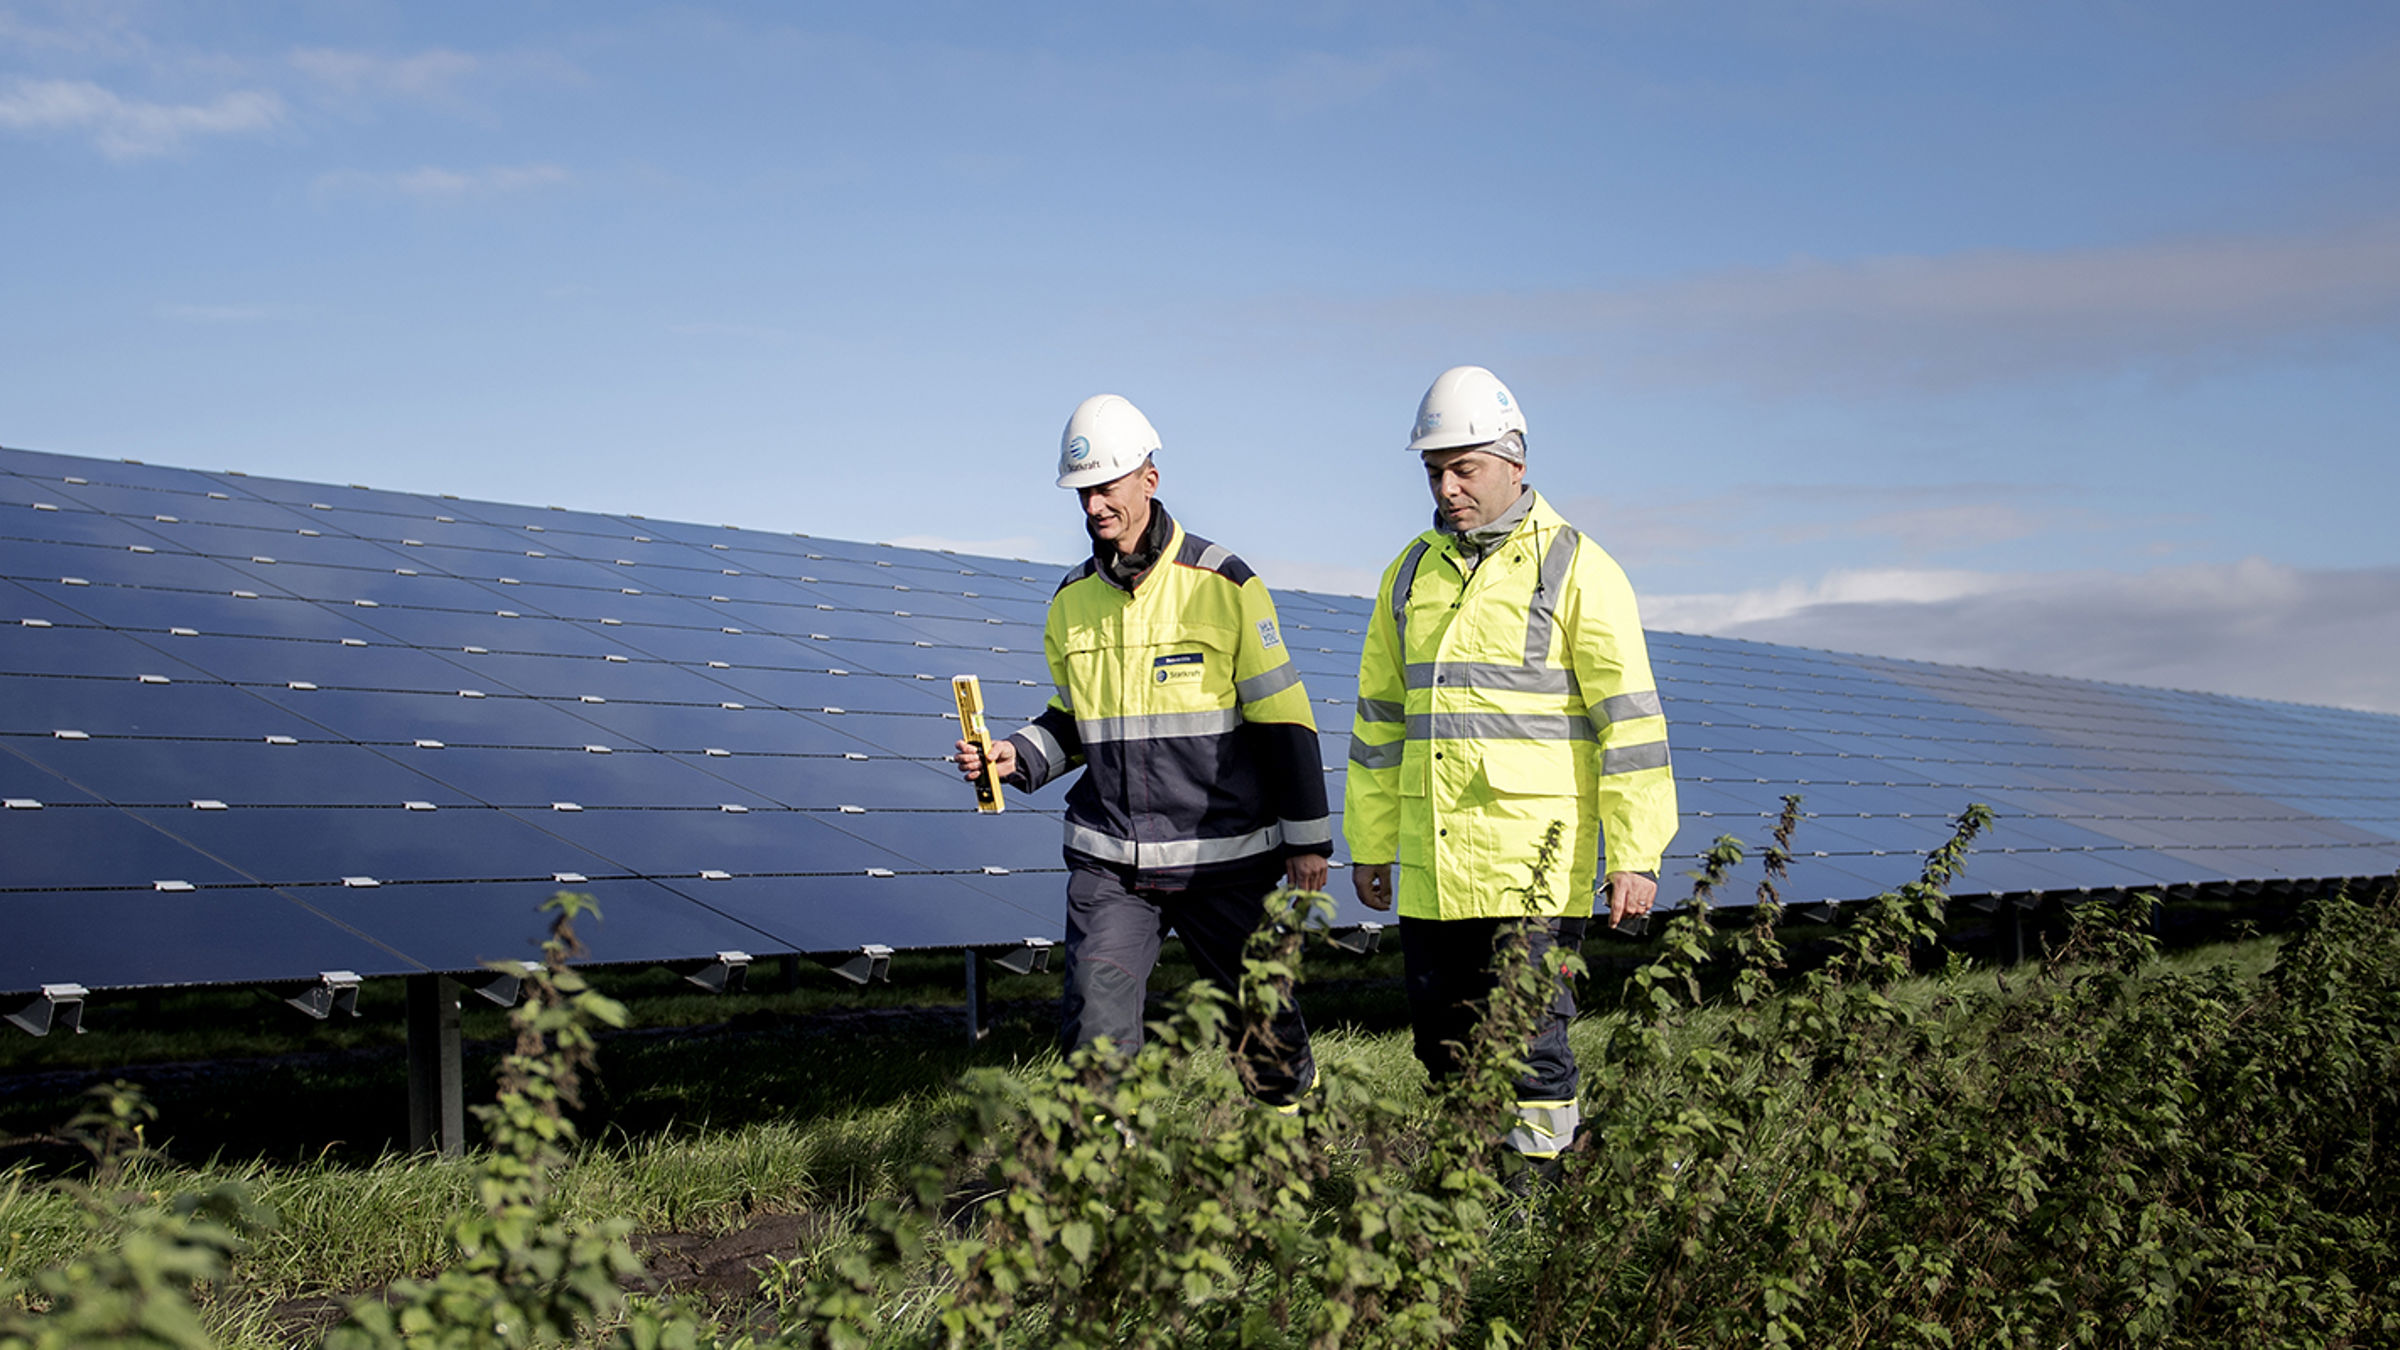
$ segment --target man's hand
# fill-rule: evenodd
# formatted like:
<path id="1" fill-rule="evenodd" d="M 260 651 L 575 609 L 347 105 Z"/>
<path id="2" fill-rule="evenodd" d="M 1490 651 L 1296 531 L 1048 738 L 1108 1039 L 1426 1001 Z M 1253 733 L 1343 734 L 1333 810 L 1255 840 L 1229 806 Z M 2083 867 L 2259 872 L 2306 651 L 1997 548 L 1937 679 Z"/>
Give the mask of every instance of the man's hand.
<path id="1" fill-rule="evenodd" d="M 1288 857 L 1285 866 L 1286 883 L 1291 889 L 1322 892 L 1325 888 L 1329 874 L 1328 859 L 1322 855 L 1302 854 Z"/>
<path id="2" fill-rule="evenodd" d="M 1392 908 L 1392 866 L 1388 864 L 1355 864 L 1351 867 L 1355 893 L 1361 903 L 1374 910 L 1387 911 Z"/>
<path id="3" fill-rule="evenodd" d="M 1606 878 L 1610 900 L 1610 926 L 1616 928 L 1627 916 L 1646 915 L 1651 911 L 1657 891 L 1657 881 L 1641 873 L 1621 871 L 1609 873 Z"/>
<path id="4" fill-rule="evenodd" d="M 964 778 L 971 782 L 980 778 L 984 769 L 984 756 L 974 743 L 962 739 L 955 744 L 954 761 L 960 769 Z M 1003 738 L 992 742 L 991 764 L 998 770 L 998 776 L 1004 779 L 1013 774 L 1017 766 L 1017 753 L 1014 743 Z"/>

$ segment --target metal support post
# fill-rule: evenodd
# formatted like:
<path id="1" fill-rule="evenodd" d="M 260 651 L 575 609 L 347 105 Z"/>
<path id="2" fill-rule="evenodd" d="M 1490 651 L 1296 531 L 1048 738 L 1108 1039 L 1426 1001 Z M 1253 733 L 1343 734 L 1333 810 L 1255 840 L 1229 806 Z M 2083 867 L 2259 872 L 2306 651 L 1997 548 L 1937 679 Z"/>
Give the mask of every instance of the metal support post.
<path id="1" fill-rule="evenodd" d="M 1027 937 L 1013 945 L 965 949 L 965 962 L 970 1044 L 978 1042 L 988 1034 L 987 973 L 984 968 L 987 961 L 996 973 L 1023 975 L 1046 971 L 1055 942 L 1047 938 Z"/>
<path id="2" fill-rule="evenodd" d="M 463 1075 L 458 982 L 440 974 L 409 975 L 405 986 L 409 1107 L 409 1139 L 412 1150 L 430 1150 L 452 1158 L 464 1152 Z"/>
<path id="3" fill-rule="evenodd" d="M 983 981 L 980 968 L 981 962 L 977 951 L 971 948 L 964 951 L 964 961 L 968 1042 L 971 1047 L 979 1043 L 986 1035 L 986 1028 Z"/>

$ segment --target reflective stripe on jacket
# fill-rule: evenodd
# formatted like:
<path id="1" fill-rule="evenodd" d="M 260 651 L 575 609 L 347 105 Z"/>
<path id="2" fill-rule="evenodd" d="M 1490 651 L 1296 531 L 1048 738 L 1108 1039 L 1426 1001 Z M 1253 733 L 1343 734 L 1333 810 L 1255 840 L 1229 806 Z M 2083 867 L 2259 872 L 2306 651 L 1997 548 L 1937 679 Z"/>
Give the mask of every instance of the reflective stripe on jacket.
<path id="1" fill-rule="evenodd" d="M 1345 834 L 1354 864 L 1400 863 L 1397 910 L 1405 918 L 1589 915 L 1603 840 L 1608 871 L 1654 871 L 1677 831 L 1677 808 L 1663 716 L 1631 587 L 1615 561 L 1536 496 L 1518 526 L 1470 570 L 1453 535 L 1432 530 L 1416 539 L 1384 573 L 1363 649 L 1345 797 Z M 1537 886 L 1533 867 L 1550 823 L 1562 826 L 1560 860 Z"/>
<path id="2" fill-rule="evenodd" d="M 1069 791 L 1064 819 L 1067 852 L 1136 869 L 1136 884 L 1173 887 L 1195 874 L 1299 854 L 1331 854 L 1332 836 L 1317 735 L 1305 688 L 1284 644 L 1270 593 L 1243 561 L 1222 547 L 1187 533 L 1170 517 L 1160 560 L 1127 591 L 1090 560 L 1070 572 L 1053 598 L 1045 629 L 1045 651 L 1057 693 L 1044 713 L 1009 737 L 1018 750 L 1020 784 L 1034 789 L 1082 764 L 1088 770 Z"/>

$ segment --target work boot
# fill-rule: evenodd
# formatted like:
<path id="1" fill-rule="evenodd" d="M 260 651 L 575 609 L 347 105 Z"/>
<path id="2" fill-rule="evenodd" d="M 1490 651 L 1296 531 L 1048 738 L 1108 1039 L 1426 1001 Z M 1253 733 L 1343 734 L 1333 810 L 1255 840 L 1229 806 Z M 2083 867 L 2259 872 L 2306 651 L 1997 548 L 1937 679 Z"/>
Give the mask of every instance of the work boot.
<path id="1" fill-rule="evenodd" d="M 1503 1188 L 1512 1200 L 1501 1216 L 1502 1225 L 1511 1228 L 1522 1228 L 1531 1222 L 1537 1203 L 1548 1194 L 1558 1189 L 1563 1180 L 1563 1165 L 1560 1158 L 1527 1156 L 1508 1149 L 1501 1149 L 1499 1160 L 1499 1173 Z"/>
<path id="2" fill-rule="evenodd" d="M 1322 1076 L 1321 1070 L 1311 1063 L 1309 1082 L 1286 1103 L 1262 1103 L 1279 1115 L 1288 1117 L 1298 1115 L 1304 1102 L 1316 1091 Z"/>

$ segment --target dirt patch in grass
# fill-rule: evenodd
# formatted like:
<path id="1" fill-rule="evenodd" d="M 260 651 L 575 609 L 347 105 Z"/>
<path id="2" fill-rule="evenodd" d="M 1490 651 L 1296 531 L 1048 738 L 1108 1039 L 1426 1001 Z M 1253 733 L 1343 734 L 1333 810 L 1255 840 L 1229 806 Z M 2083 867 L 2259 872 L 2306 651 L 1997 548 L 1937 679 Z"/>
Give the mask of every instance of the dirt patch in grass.
<path id="1" fill-rule="evenodd" d="M 760 1298 L 761 1276 L 770 1259 L 792 1260 L 823 1243 L 834 1232 L 834 1219 L 812 1211 L 795 1213 L 760 1213 L 729 1229 L 716 1232 L 661 1232 L 635 1235 L 630 1242 L 648 1277 L 636 1286 L 646 1293 L 691 1295 L 712 1306 L 739 1310 Z M 343 1318 L 349 1306 L 361 1298 L 380 1298 L 385 1291 L 377 1288 L 288 1299 L 275 1305 L 267 1315 L 280 1341 L 297 1346 L 314 1345 Z"/>
<path id="2" fill-rule="evenodd" d="M 730 1230 L 713 1234 L 689 1233 L 660 1233 L 635 1236 L 633 1247 L 656 1286 L 661 1292 L 690 1292 L 714 1299 L 745 1300 L 759 1293 L 759 1274 L 770 1257 L 788 1261 L 833 1234 L 834 1221 L 816 1212 L 788 1214 L 761 1214 Z"/>

